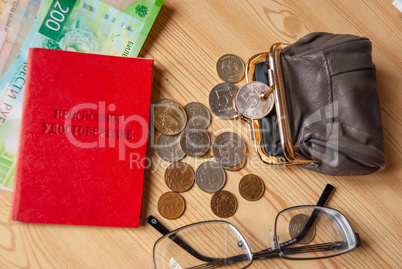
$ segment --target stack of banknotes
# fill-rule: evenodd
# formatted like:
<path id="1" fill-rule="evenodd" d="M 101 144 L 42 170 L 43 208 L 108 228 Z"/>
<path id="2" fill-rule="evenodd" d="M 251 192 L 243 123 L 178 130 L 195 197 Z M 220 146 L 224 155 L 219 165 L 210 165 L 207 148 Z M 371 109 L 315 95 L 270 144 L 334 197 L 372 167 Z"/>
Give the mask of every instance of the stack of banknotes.
<path id="1" fill-rule="evenodd" d="M 121 0 L 109 1 L 111 5 L 97 0 L 7 0 L 0 22 L 0 158 L 0 189 L 12 190 L 18 143 L 22 104 L 25 80 L 28 51 L 30 47 L 44 48 L 129 57 L 137 57 L 138 54 L 163 3 L 163 0 L 131 0 L 127 1 Z"/>

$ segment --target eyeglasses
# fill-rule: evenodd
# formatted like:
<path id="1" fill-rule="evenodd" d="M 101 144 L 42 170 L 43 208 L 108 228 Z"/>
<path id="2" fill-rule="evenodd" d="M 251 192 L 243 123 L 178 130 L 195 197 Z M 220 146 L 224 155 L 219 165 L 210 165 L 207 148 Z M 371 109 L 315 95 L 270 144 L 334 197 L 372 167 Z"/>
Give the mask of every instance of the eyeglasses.
<path id="1" fill-rule="evenodd" d="M 185 226 L 170 232 L 151 215 L 146 221 L 165 235 L 156 241 L 153 252 L 154 265 L 156 269 L 167 268 L 181 269 L 186 268 L 244 268 L 250 266 L 253 261 L 277 257 L 302 260 L 307 259 L 316 259 L 332 257 L 346 253 L 359 246 L 361 242 L 358 234 L 354 232 L 346 218 L 338 211 L 331 208 L 323 207 L 333 189 L 332 185 L 327 185 L 316 206 L 309 205 L 292 207 L 279 212 L 276 218 L 272 247 L 258 252 L 252 252 L 246 240 L 237 228 L 229 222 L 218 220 L 200 222 Z"/>

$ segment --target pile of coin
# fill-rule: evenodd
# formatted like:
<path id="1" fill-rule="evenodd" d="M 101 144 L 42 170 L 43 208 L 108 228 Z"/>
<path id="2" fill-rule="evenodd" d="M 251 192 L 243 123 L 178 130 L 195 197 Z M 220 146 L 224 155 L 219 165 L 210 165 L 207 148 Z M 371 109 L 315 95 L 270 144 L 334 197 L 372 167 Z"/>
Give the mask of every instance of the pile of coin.
<path id="1" fill-rule="evenodd" d="M 187 155 L 193 157 L 203 157 L 208 152 L 211 143 L 210 136 L 206 130 L 210 124 L 210 114 L 208 108 L 203 104 L 195 102 L 187 104 L 184 108 L 172 100 L 164 99 L 157 103 L 156 107 L 153 113 L 153 120 L 155 128 L 162 133 L 157 140 L 156 147 L 157 152 L 161 159 L 173 163 L 181 160 Z"/>
<path id="2" fill-rule="evenodd" d="M 250 119 L 260 119 L 269 114 L 274 105 L 274 94 L 270 93 L 269 87 L 264 83 L 256 81 L 251 81 L 240 88 L 233 84 L 231 84 L 241 80 L 244 75 L 244 63 L 238 56 L 231 54 L 226 54 L 219 58 L 217 65 L 217 74 L 227 83 L 222 83 L 215 86 L 210 93 L 209 98 L 209 104 L 212 111 L 216 116 L 226 119 L 233 119 L 238 113 Z"/>
<path id="3" fill-rule="evenodd" d="M 162 160 L 173 163 L 165 170 L 165 183 L 173 191 L 162 194 L 158 203 L 158 209 L 161 215 L 169 219 L 179 218 L 183 213 L 185 208 L 185 199 L 178 193 L 190 190 L 195 183 L 200 190 L 213 194 L 210 205 L 213 213 L 220 217 L 225 218 L 232 216 L 237 208 L 237 199 L 232 193 L 222 190 L 227 180 L 225 170 L 236 171 L 244 167 L 247 158 L 246 145 L 240 136 L 232 132 L 226 132 L 219 134 L 214 140 L 207 131 L 211 118 L 208 108 L 203 104 L 196 102 L 190 103 L 183 107 L 169 99 L 163 99 L 158 102 L 153 114 L 153 121 L 157 130 L 161 132 L 156 144 L 156 150 Z M 272 94 L 266 101 L 260 98 L 261 93 L 268 92 L 268 86 L 259 82 L 248 83 L 240 88 L 233 84 L 241 80 L 244 76 L 244 63 L 238 56 L 231 54 L 226 54 L 219 59 L 216 66 L 218 74 L 226 83 L 221 83 L 212 88 L 209 95 L 209 105 L 212 112 L 217 116 L 226 120 L 230 120 L 241 114 L 250 119 L 259 119 L 267 115 L 272 108 L 274 103 Z M 255 175 L 250 174 L 243 177 L 239 184 L 239 194 L 248 201 L 256 201 L 263 196 L 265 188 L 262 179 Z M 207 161 L 203 163 L 194 171 L 188 164 L 180 162 L 186 155 L 195 158 L 202 157 L 207 158 L 214 157 L 217 162 Z"/>
<path id="4" fill-rule="evenodd" d="M 185 209 L 185 199 L 178 193 L 188 191 L 194 184 L 194 171 L 189 164 L 180 161 L 187 155 L 193 157 L 201 157 L 207 154 L 211 144 L 210 140 L 210 136 L 206 130 L 210 124 L 210 114 L 208 108 L 202 104 L 195 102 L 187 104 L 184 108 L 170 99 L 162 99 L 156 105 L 153 115 L 153 122 L 156 129 L 162 133 L 157 139 L 156 150 L 162 160 L 173 163 L 165 170 L 165 184 L 173 191 L 162 194 L 158 202 L 158 209 L 161 215 L 168 219 L 174 219 L 180 217 L 183 213 Z"/>

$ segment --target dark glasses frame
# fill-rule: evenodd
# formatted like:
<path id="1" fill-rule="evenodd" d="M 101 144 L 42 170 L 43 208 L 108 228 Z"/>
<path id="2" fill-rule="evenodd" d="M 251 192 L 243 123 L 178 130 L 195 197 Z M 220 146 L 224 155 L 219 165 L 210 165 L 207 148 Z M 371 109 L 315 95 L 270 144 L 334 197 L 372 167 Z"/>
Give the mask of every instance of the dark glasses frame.
<path id="1" fill-rule="evenodd" d="M 340 249 L 345 248 L 344 242 L 341 241 L 295 247 L 290 247 L 304 238 L 312 227 L 320 212 L 319 207 L 324 207 L 331 194 L 334 189 L 333 185 L 327 184 L 318 201 L 316 206 L 298 206 L 285 209 L 278 213 L 275 222 L 275 226 L 276 228 L 277 217 L 283 212 L 292 209 L 307 207 L 314 207 L 314 209 L 302 231 L 295 237 L 285 242 L 276 245 L 275 249 L 271 248 L 266 249 L 256 252 L 252 252 L 250 264 L 255 260 L 260 260 L 278 257 L 295 260 L 308 260 L 319 259 L 337 256 L 348 252 L 360 246 L 361 242 L 359 234 L 353 232 L 355 237 L 355 246 L 347 251 L 328 256 L 303 258 L 304 257 L 289 257 L 286 255 Z M 226 221 L 217 220 L 207 221 L 191 224 L 182 227 L 171 232 L 153 216 L 151 215 L 146 220 L 149 224 L 160 232 L 164 236 L 169 236 L 170 239 L 194 257 L 206 263 L 194 268 L 215 268 L 221 265 L 227 265 L 246 260 L 249 257 L 245 254 L 239 255 L 227 258 L 214 258 L 205 256 L 196 251 L 179 237 L 175 235 L 175 231 L 177 231 L 193 225 L 214 222 L 220 222 L 229 224 L 233 226 L 232 224 Z M 340 212 L 334 209 L 330 210 L 334 210 L 343 216 Z"/>

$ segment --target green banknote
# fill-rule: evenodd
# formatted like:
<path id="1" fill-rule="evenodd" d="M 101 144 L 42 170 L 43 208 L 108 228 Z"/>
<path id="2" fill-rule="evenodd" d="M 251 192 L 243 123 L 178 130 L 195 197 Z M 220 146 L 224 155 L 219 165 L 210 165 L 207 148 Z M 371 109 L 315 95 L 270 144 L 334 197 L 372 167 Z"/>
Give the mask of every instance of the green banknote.
<path id="1" fill-rule="evenodd" d="M 43 0 L 8 0 L 5 4 L 2 16 L 0 20 L 0 77 L 2 77 L 16 58 L 18 57 L 24 41 L 28 34 L 39 12 Z"/>
<path id="2" fill-rule="evenodd" d="M 26 72 L 28 52 L 30 47 L 57 49 L 80 52 L 131 57 L 137 56 L 162 5 L 163 0 L 144 0 L 138 1 L 128 7 L 124 13 L 98 0 L 42 0 L 40 10 L 23 44 L 19 55 L 11 65 L 0 82 L 0 188 L 12 190 L 19 134 L 20 123 L 22 111 L 22 103 Z"/>

